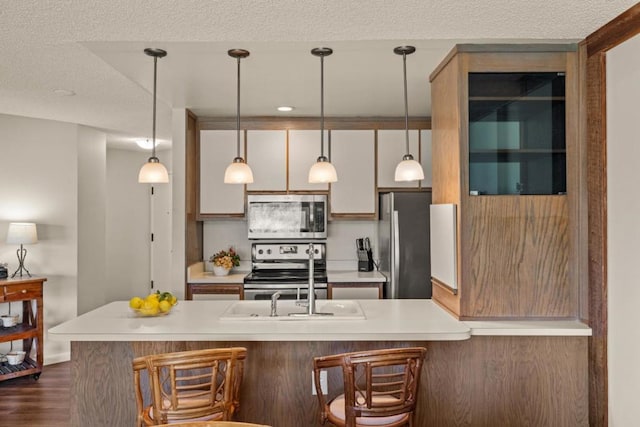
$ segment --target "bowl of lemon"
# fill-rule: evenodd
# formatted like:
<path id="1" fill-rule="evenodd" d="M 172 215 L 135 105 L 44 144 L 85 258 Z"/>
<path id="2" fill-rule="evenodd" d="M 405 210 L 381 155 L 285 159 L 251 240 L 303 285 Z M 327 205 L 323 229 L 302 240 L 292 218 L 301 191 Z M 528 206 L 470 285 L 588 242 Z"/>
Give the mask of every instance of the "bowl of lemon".
<path id="1" fill-rule="evenodd" d="M 144 317 L 148 317 L 161 316 L 169 314 L 171 310 L 177 303 L 177 298 L 169 292 L 163 292 L 157 291 L 154 293 L 150 294 L 144 298 L 138 297 L 136 296 L 130 299 L 129 306 L 137 316 Z"/>

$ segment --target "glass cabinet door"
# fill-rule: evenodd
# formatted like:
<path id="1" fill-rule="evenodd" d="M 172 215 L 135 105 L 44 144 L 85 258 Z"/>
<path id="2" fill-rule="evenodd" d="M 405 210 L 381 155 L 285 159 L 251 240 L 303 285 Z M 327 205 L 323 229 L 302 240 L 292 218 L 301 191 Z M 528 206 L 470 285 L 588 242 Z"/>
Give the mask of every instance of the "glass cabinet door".
<path id="1" fill-rule="evenodd" d="M 545 194 L 566 194 L 565 105 L 565 74 L 558 72 L 536 73 L 469 73 L 469 191 L 473 195 L 520 194 L 538 195 Z"/>

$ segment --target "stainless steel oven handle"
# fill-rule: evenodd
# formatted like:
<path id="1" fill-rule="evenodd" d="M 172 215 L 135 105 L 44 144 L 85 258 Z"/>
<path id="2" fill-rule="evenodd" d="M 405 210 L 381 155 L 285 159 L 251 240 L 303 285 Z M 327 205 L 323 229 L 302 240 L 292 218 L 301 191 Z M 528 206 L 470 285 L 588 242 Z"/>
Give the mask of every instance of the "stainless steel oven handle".
<path id="1" fill-rule="evenodd" d="M 270 288 L 272 289 L 245 289 L 245 296 L 248 292 L 249 293 L 253 295 L 271 295 L 277 292 L 278 292 L 282 295 L 280 296 L 289 295 L 297 295 L 297 290 L 295 289 L 276 289 Z"/>

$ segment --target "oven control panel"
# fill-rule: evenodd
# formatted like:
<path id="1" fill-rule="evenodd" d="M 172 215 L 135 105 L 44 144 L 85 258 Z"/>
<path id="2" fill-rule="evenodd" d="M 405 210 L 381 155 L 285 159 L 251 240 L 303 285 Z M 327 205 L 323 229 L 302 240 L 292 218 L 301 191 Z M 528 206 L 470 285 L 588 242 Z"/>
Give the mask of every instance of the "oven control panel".
<path id="1" fill-rule="evenodd" d="M 306 243 L 254 243 L 252 246 L 252 261 L 286 261 L 309 260 L 310 243 Z M 325 243 L 315 242 L 312 245 L 314 255 L 314 259 L 325 259 L 325 255 L 326 247 Z"/>

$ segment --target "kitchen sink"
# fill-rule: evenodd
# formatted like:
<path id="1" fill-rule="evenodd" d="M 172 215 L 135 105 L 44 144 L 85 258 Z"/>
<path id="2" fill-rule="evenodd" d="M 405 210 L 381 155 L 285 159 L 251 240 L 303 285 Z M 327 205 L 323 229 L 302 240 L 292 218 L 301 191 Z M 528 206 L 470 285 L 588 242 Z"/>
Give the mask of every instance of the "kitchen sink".
<path id="1" fill-rule="evenodd" d="M 366 317 L 360 305 L 357 301 L 347 300 L 316 300 L 316 315 L 307 315 L 307 308 L 296 305 L 294 300 L 283 300 L 277 302 L 277 316 L 271 316 L 271 301 L 267 300 L 263 301 L 239 301 L 234 303 L 223 312 L 220 318 L 221 321 L 253 321 L 251 320 L 273 321 L 320 320 L 320 321 L 343 320 L 364 320 Z"/>

